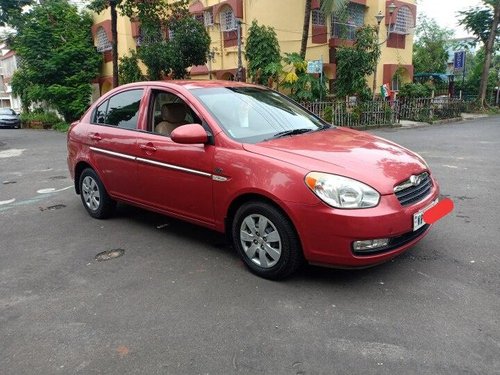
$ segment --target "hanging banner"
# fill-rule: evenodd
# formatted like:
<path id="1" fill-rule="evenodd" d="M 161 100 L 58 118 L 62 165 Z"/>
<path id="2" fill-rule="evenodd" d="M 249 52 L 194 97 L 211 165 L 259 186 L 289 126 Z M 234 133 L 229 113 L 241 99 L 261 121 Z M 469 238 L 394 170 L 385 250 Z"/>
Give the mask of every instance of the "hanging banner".
<path id="1" fill-rule="evenodd" d="M 465 68 L 466 55 L 465 51 L 459 51 L 454 53 L 454 70 L 457 71 L 463 71 Z"/>

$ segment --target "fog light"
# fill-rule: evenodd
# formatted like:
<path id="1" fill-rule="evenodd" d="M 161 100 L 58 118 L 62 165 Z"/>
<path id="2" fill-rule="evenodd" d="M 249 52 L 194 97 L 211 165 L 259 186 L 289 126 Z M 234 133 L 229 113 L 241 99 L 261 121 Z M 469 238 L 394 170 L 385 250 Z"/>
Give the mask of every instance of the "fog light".
<path id="1" fill-rule="evenodd" d="M 359 241 L 355 241 L 353 244 L 353 249 L 356 251 L 367 251 L 387 246 L 389 242 L 389 238 L 383 239 L 365 240 Z"/>

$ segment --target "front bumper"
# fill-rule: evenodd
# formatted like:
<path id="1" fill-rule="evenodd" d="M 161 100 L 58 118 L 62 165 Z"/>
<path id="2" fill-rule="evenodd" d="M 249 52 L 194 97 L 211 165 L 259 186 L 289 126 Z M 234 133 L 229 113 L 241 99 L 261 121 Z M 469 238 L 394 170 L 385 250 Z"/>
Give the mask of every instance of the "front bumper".
<path id="1" fill-rule="evenodd" d="M 16 127 L 20 127 L 20 121 L 0 121 L 0 127 L 6 127 L 4 128 L 10 127 L 8 128 Z"/>
<path id="2" fill-rule="evenodd" d="M 314 207 L 295 204 L 290 205 L 292 216 L 301 240 L 305 258 L 310 263 L 352 268 L 372 266 L 390 260 L 418 242 L 428 233 L 430 226 L 426 225 L 418 230 L 413 232 L 413 215 L 429 205 L 439 197 L 439 188 L 435 180 L 429 195 L 423 200 L 415 204 L 405 207 L 401 205 L 394 194 L 382 196 L 378 206 L 370 209 L 359 209 L 349 210 L 332 208 L 322 203 Z M 377 239 L 386 238 L 390 239 L 388 246 L 369 253 L 356 254 L 352 247 L 354 241 Z"/>

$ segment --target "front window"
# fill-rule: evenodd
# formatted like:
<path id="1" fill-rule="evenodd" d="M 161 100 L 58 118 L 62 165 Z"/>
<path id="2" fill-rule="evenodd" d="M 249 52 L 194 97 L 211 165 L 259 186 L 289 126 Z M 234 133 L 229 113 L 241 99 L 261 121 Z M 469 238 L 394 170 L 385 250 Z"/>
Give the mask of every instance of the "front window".
<path id="1" fill-rule="evenodd" d="M 327 125 L 318 118 L 308 112 L 284 96 L 274 91 L 251 87 L 235 88 L 222 88 L 198 88 L 191 91 L 200 101 L 205 108 L 210 112 L 227 135 L 238 141 L 248 143 L 255 143 L 289 134 L 298 133 L 323 129 Z"/>

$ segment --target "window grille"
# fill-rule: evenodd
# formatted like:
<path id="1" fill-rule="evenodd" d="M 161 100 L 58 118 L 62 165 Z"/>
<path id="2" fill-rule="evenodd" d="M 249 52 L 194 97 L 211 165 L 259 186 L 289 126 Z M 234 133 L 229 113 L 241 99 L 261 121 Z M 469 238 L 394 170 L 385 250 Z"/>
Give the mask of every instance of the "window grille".
<path id="1" fill-rule="evenodd" d="M 403 6 L 398 9 L 395 22 L 391 26 L 391 32 L 398 34 L 409 34 L 411 29 L 415 27 L 414 22 L 413 15 L 410 8 L 406 6 Z"/>
<path id="2" fill-rule="evenodd" d="M 365 6 L 363 5 L 358 4 L 354 3 L 349 3 L 348 8 L 348 17 L 349 17 L 348 21 L 349 24 L 353 24 L 359 27 L 364 25 L 364 20 Z"/>
<path id="3" fill-rule="evenodd" d="M 338 17 L 334 15 L 331 20 L 331 27 L 332 37 L 345 39 L 352 40 L 356 40 L 356 32 L 358 28 L 364 25 L 364 20 L 365 6 L 359 4 L 353 3 L 349 3 L 346 10 L 346 15 Z"/>
<path id="4" fill-rule="evenodd" d="M 315 9 L 313 10 L 312 11 L 312 24 L 315 25 L 323 26 L 326 25 L 326 18 L 323 12 L 319 9 Z"/>
<path id="5" fill-rule="evenodd" d="M 112 49 L 112 45 L 108 38 L 106 33 L 104 29 L 101 27 L 99 27 L 96 33 L 96 48 L 98 52 L 103 52 L 108 51 Z"/>
<path id="6" fill-rule="evenodd" d="M 203 13 L 204 21 L 204 25 L 207 26 L 212 26 L 214 23 L 213 14 L 211 10 L 210 11 L 206 11 Z"/>
<path id="7" fill-rule="evenodd" d="M 230 7 L 226 7 L 225 9 L 220 12 L 220 18 L 221 30 L 224 31 L 229 31 L 236 30 L 237 28 L 236 18 L 235 17 L 233 11 Z"/>

